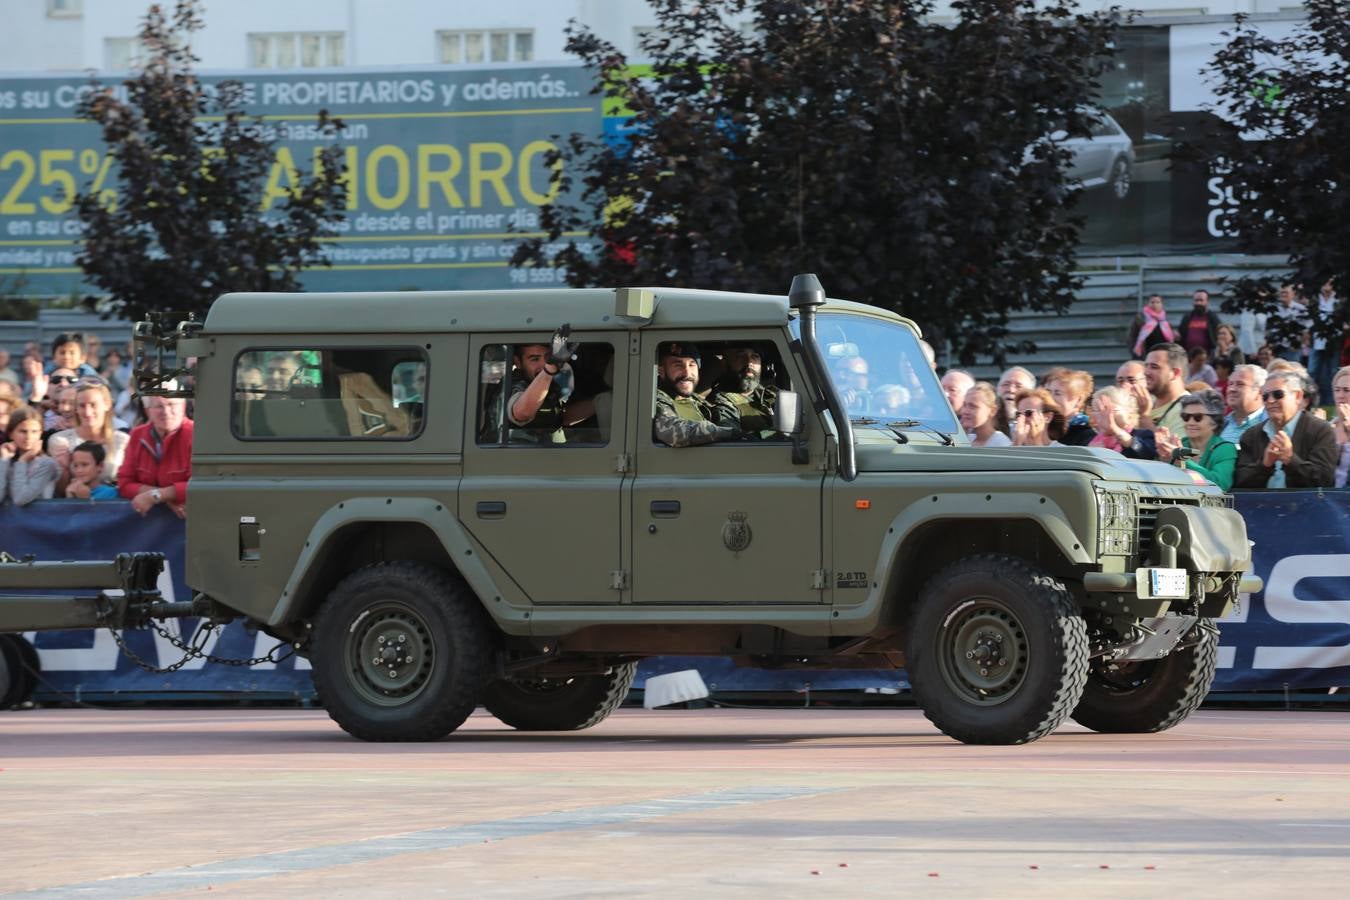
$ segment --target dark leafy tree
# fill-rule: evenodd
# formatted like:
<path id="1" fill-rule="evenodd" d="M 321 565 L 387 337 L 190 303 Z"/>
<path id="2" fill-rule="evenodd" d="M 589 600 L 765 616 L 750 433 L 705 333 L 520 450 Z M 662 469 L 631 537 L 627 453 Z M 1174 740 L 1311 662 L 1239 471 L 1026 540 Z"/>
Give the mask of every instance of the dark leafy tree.
<path id="1" fill-rule="evenodd" d="M 542 211 L 547 237 L 521 243 L 515 264 L 561 266 L 572 285 L 664 284 L 782 293 L 794 272 L 817 272 L 831 294 L 889 308 L 916 319 L 938 341 L 948 338 L 962 359 L 1006 351 L 1007 315 L 1015 309 L 1064 310 L 1078 282 L 1071 276 L 1082 222 L 1071 210 L 1075 194 L 1064 172 L 1069 155 L 1049 134 L 1087 134 L 1089 108 L 1119 19 L 1116 12 L 1080 15 L 1067 0 L 1044 6 L 1029 0 L 957 0 L 952 26 L 927 24 L 928 0 L 653 0 L 658 29 L 642 43 L 652 67 L 634 70 L 616 49 L 581 27 L 569 30 L 568 48 L 597 70 L 598 90 L 633 113 L 626 140 L 608 142 L 575 134 L 560 153 L 563 200 Z M 592 243 L 562 241 L 568 231 L 588 233 Z"/>
<path id="2" fill-rule="evenodd" d="M 1331 279 L 1342 298 L 1350 291 L 1350 3 L 1345 0 L 1306 0 L 1307 20 L 1285 39 L 1270 38 L 1241 15 L 1208 71 L 1219 101 L 1210 110 L 1226 122 L 1203 141 L 1182 147 L 1183 157 L 1208 163 L 1239 201 L 1230 220 L 1245 251 L 1287 253 L 1286 283 L 1301 286 L 1314 318 L 1314 331 L 1329 339 L 1329 347 L 1340 348 L 1350 315 L 1350 305 L 1342 301 L 1331 316 L 1320 315 L 1315 298 L 1322 285 Z M 1224 309 L 1274 312 L 1278 285 L 1265 277 L 1248 277 L 1234 281 Z M 1282 320 L 1272 317 L 1267 328 L 1275 340 L 1297 347 L 1299 341 Z"/>
<path id="3" fill-rule="evenodd" d="M 325 147 L 314 170 L 306 173 L 280 164 L 275 142 L 260 119 L 244 113 L 244 85 L 233 80 L 206 86 L 194 73 L 190 37 L 202 27 L 198 1 L 179 0 L 171 14 L 152 5 L 138 35 L 147 52 L 143 69 L 126 82 L 124 102 L 111 87 L 95 84 L 80 107 L 80 114 L 98 124 L 116 168 L 116 189 L 88 190 L 77 198 L 77 212 L 84 225 L 84 246 L 78 260 L 88 279 L 108 294 L 113 312 L 134 319 L 151 310 L 189 310 L 203 315 L 217 296 L 227 291 L 299 290 L 297 273 L 312 265 L 326 265 L 319 242 L 344 215 L 345 179 L 338 147 Z M 285 193 L 263 209 L 269 179 Z M 319 125 L 334 136 L 341 123 L 320 113 Z"/>

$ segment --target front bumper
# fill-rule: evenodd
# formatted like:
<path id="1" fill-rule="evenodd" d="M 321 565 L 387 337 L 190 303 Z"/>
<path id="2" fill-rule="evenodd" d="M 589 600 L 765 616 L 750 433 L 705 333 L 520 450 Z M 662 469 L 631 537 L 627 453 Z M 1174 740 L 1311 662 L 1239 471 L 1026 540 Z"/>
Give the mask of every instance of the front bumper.
<path id="1" fill-rule="evenodd" d="M 1199 601 L 1201 616 L 1218 619 L 1229 612 L 1241 593 L 1256 593 L 1264 587 L 1261 579 L 1248 571 L 1251 567 L 1251 543 L 1247 540 L 1245 523 L 1237 512 L 1226 507 L 1173 505 L 1160 509 L 1148 524 L 1148 541 L 1144 540 L 1141 524 L 1139 569 L 1125 572 L 1089 572 L 1083 576 L 1083 588 L 1090 598 L 1090 605 L 1138 615 L 1157 615 L 1193 601 Z M 1184 576 L 1184 591 L 1159 595 L 1153 594 L 1153 575 L 1166 572 Z"/>
<path id="2" fill-rule="evenodd" d="M 1139 596 L 1139 577 L 1136 572 L 1118 573 L 1109 573 L 1091 572 L 1085 574 L 1083 580 L 1084 589 L 1090 593 L 1126 593 Z M 1260 577 L 1250 574 L 1242 574 L 1238 583 L 1238 592 L 1243 593 L 1256 593 L 1263 589 L 1263 581 Z M 1222 589 L 1222 580 L 1217 576 L 1196 576 L 1191 577 L 1203 577 L 1214 580 L 1215 584 L 1205 584 L 1208 593 Z"/>

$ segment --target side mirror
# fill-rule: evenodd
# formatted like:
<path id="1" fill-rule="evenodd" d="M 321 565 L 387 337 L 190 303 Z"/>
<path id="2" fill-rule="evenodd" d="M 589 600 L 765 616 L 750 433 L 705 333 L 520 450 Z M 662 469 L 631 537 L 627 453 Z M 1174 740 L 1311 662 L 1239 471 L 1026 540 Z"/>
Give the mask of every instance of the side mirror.
<path id="1" fill-rule="evenodd" d="M 780 391 L 777 395 L 773 412 L 774 430 L 781 434 L 792 436 L 797 436 L 802 433 L 803 427 L 800 403 L 800 397 L 797 393 L 788 391 Z"/>
<path id="2" fill-rule="evenodd" d="M 1049 138 L 1051 141 L 1056 143 L 1065 141 L 1068 137 L 1068 132 L 1062 129 L 1057 129 L 1050 134 Z"/>

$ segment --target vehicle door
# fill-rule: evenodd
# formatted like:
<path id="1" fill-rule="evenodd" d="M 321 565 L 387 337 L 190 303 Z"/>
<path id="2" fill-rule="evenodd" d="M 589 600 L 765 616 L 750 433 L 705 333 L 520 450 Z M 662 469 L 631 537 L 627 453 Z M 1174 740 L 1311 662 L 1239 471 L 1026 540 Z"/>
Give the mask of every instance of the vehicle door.
<path id="1" fill-rule="evenodd" d="M 630 440 L 636 459 L 630 494 L 632 531 L 632 595 L 635 603 L 678 605 L 731 604 L 808 604 L 825 602 L 825 594 L 814 586 L 822 563 L 821 514 L 822 509 L 824 432 L 810 412 L 801 440 L 805 451 L 795 460 L 791 441 L 774 435 L 768 440 L 742 440 L 683 447 L 669 447 L 655 440 L 652 427 L 658 376 L 658 346 L 667 341 L 697 342 L 702 355 L 697 392 L 707 392 L 726 371 L 731 350 L 748 342 L 763 351 L 764 379 L 780 389 L 803 390 L 800 360 L 789 351 L 784 333 L 765 328 L 728 339 L 728 332 L 644 331 L 634 372 Z"/>
<path id="2" fill-rule="evenodd" d="M 621 566 L 621 484 L 626 454 L 627 377 L 614 377 L 614 361 L 627 366 L 627 336 L 575 333 L 571 337 L 580 346 L 575 358 L 554 381 L 546 408 L 559 401 L 566 424 L 559 429 L 539 424 L 547 417 L 523 424 L 513 423 L 507 411 L 514 390 L 529 382 L 520 352 L 523 340 L 548 341 L 548 335 L 528 336 L 505 334 L 475 336 L 470 343 L 471 374 L 469 403 L 471 436 L 465 441 L 464 473 L 459 492 L 459 518 L 500 567 L 535 603 L 596 604 L 620 602 L 621 591 L 611 587 Z"/>

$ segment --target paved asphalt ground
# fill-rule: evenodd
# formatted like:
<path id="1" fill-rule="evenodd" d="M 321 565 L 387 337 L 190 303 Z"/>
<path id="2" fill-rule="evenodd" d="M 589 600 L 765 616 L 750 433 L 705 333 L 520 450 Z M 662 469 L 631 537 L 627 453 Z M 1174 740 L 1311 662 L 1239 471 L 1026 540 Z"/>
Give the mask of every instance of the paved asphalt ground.
<path id="1" fill-rule="evenodd" d="M 969 897 L 1341 897 L 1350 878 L 1350 713 L 1203 711 L 1163 735 L 1094 735 L 1071 724 L 1036 744 L 1020 747 L 966 747 L 941 736 L 916 710 L 781 710 L 621 711 L 594 730 L 564 734 L 516 734 L 481 712 L 445 742 L 419 745 L 371 745 L 349 739 L 322 712 L 290 710 L 47 710 L 0 714 L 0 897 L 220 896 L 269 897 L 850 897 L 894 893 Z"/>

